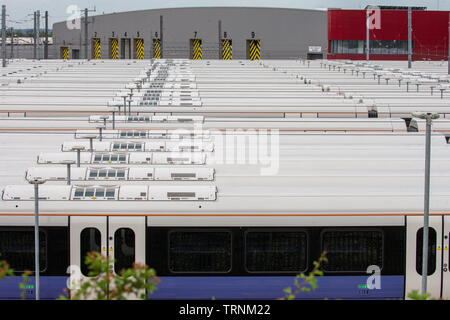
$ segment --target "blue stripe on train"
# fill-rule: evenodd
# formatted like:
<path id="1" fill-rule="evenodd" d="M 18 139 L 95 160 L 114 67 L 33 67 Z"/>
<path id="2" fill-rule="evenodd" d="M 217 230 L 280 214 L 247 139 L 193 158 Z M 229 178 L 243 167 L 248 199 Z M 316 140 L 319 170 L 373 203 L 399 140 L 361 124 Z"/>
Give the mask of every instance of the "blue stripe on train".
<path id="1" fill-rule="evenodd" d="M 158 286 L 158 288 L 149 299 L 210 299 L 214 297 L 217 299 L 276 299 L 284 296 L 283 288 L 294 287 L 294 277 L 290 276 L 256 277 L 250 277 L 244 276 L 242 277 L 161 277 L 161 282 Z M 381 276 L 381 289 L 364 289 L 368 276 L 327 276 L 325 277 L 317 277 L 318 288 L 314 291 L 308 292 L 300 292 L 296 297 L 300 299 L 395 299 L 403 298 L 404 290 L 404 276 Z"/>
<path id="2" fill-rule="evenodd" d="M 294 286 L 294 277 L 290 276 L 256 277 L 241 276 L 243 277 L 161 277 L 161 282 L 150 299 L 204 299 L 208 300 L 214 297 L 218 299 L 276 299 L 284 296 L 283 289 Z M 296 297 L 300 299 L 394 299 L 403 298 L 404 288 L 404 276 L 381 276 L 381 289 L 368 290 L 364 288 L 368 276 L 327 276 L 318 278 L 318 287 L 316 291 L 306 292 L 300 292 Z M 66 276 L 40 276 L 41 299 L 55 299 L 64 294 L 67 278 Z M 0 281 L 0 299 L 20 299 L 21 293 L 19 285 L 22 281 L 22 277 L 8 277 Z M 34 277 L 30 277 L 29 283 L 30 287 L 25 295 L 26 299 L 34 299 Z"/>
<path id="3" fill-rule="evenodd" d="M 64 295 L 64 287 L 65 289 L 68 277 L 66 276 L 40 276 L 40 299 L 56 299 L 63 295 Z M 0 280 L 0 299 L 21 299 L 21 290 L 18 285 L 23 282 L 23 278 L 20 276 L 15 276 L 13 277 L 8 277 Z M 25 294 L 25 299 L 35 299 L 35 290 L 34 292 L 35 278 L 33 277 L 29 277 L 29 281 L 26 283 L 27 287 Z"/>

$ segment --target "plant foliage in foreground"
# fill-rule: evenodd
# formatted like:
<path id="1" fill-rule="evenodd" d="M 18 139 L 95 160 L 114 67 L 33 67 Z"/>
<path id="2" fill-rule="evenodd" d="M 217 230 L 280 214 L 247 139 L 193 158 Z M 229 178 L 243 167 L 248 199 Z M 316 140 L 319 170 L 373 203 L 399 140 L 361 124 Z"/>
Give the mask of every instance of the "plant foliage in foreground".
<path id="1" fill-rule="evenodd" d="M 161 281 L 156 275 L 155 270 L 143 264 L 134 263 L 132 268 L 122 270 L 119 274 L 115 274 L 110 266 L 113 260 L 106 257 L 97 252 L 90 252 L 85 259 L 85 263 L 89 270 L 89 278 L 85 278 L 80 280 L 71 287 L 70 298 L 62 296 L 58 299 L 63 300 L 73 299 L 71 300 L 127 300 L 131 299 L 138 300 L 143 300 L 147 299 L 147 293 L 152 293 L 157 289 L 157 285 Z"/>
<path id="2" fill-rule="evenodd" d="M 294 289 L 290 287 L 284 289 L 285 297 L 277 299 L 280 300 L 294 300 L 300 292 L 310 292 L 312 288 L 315 291 L 317 288 L 317 281 L 316 276 L 323 276 L 323 272 L 320 269 L 321 264 L 328 261 L 326 257 L 327 252 L 325 250 L 321 255 L 318 260 L 313 262 L 314 266 L 313 270 L 307 275 L 303 274 L 305 273 L 298 274 L 294 280 Z M 303 278 L 303 281 L 298 281 Z"/>

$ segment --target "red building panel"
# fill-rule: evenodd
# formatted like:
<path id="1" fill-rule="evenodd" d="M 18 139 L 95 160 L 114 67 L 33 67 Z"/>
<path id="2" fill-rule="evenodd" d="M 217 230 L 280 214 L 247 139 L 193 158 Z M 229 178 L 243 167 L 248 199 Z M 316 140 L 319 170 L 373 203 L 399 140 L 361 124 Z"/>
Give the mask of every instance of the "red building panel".
<path id="1" fill-rule="evenodd" d="M 448 56 L 449 12 L 445 11 L 425 11 L 420 10 L 412 12 L 412 16 L 413 60 L 446 60 Z M 328 12 L 328 40 L 366 40 L 366 10 L 348 10 L 330 9 Z M 408 10 L 381 10 L 380 15 L 380 29 L 376 29 L 370 30 L 370 40 L 408 40 Z M 371 54 L 371 59 L 376 60 L 406 60 L 408 55 Z M 333 54 L 329 53 L 328 59 L 365 59 L 365 54 Z"/>

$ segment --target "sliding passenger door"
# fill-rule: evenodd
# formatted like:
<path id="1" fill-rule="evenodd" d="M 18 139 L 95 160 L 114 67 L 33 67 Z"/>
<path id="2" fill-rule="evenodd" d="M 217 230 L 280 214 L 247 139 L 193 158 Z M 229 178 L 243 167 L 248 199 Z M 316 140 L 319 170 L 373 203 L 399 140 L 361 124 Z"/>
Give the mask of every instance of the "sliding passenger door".
<path id="1" fill-rule="evenodd" d="M 109 254 L 112 259 L 111 267 L 117 275 L 123 269 L 132 268 L 134 262 L 144 264 L 145 262 L 145 217 L 109 217 Z"/>
<path id="2" fill-rule="evenodd" d="M 423 226 L 424 220 L 423 216 L 407 216 L 406 263 L 406 279 L 405 298 L 413 290 L 417 290 L 420 294 L 422 285 L 422 263 L 423 241 Z M 439 298 L 441 294 L 442 242 L 442 216 L 430 216 L 429 223 L 428 267 L 427 292 L 431 294 L 433 298 Z"/>
<path id="3" fill-rule="evenodd" d="M 78 216 L 70 217 L 70 266 L 68 271 L 70 274 L 70 289 L 77 288 L 80 284 L 79 282 L 87 279 L 89 275 L 90 271 L 85 263 L 85 259 L 88 253 L 93 252 L 99 252 L 106 256 L 108 247 L 107 238 L 107 217 Z M 72 291 L 70 295 L 74 295 Z M 93 299 L 96 297 L 88 297 Z"/>
<path id="4" fill-rule="evenodd" d="M 450 244 L 449 240 L 450 236 L 450 216 L 444 216 L 443 241 L 443 256 L 442 279 L 442 299 L 450 299 L 450 272 L 449 268 L 450 264 L 450 253 L 449 255 Z"/>
<path id="5" fill-rule="evenodd" d="M 116 274 L 120 274 L 123 269 L 132 268 L 134 263 L 145 264 L 145 217 L 109 217 L 108 226 L 108 248 L 109 256 L 111 259 L 110 267 L 114 272 Z M 135 294 L 131 294 L 126 297 L 130 300 L 138 298 Z M 139 295 L 145 293 L 145 291 L 141 292 L 138 292 Z"/>
<path id="6" fill-rule="evenodd" d="M 77 277 L 82 280 L 88 277 L 90 272 L 84 262 L 87 253 L 92 252 L 98 252 L 111 259 L 110 268 L 114 273 L 119 274 L 124 269 L 132 268 L 134 263 L 145 263 L 145 217 L 107 217 L 77 216 L 70 219 L 70 248 L 71 274 L 76 283 Z M 129 299 L 134 299 L 136 296 L 130 296 Z M 96 297 L 88 297 L 93 300 Z"/>

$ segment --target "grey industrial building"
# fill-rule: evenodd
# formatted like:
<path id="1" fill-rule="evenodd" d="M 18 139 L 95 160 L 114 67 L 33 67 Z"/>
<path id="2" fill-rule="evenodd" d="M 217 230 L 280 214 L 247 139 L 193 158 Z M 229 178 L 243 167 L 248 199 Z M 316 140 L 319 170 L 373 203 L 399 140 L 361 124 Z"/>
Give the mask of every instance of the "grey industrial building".
<path id="1" fill-rule="evenodd" d="M 193 46 L 201 45 L 201 59 L 216 59 L 223 58 L 223 39 L 230 40 L 232 59 L 248 59 L 252 40 L 258 40 L 261 59 L 289 59 L 326 57 L 327 50 L 327 10 L 314 10 L 246 7 L 193 7 L 191 8 L 180 8 L 158 9 L 124 12 L 92 16 L 88 18 L 88 33 L 87 50 L 85 46 L 85 24 L 82 18 L 80 29 L 69 29 L 66 21 L 55 23 L 53 27 L 53 44 L 52 53 L 60 58 L 85 58 L 85 49 L 89 58 L 116 59 L 153 58 L 156 50 L 160 49 L 162 58 L 193 58 Z"/>

